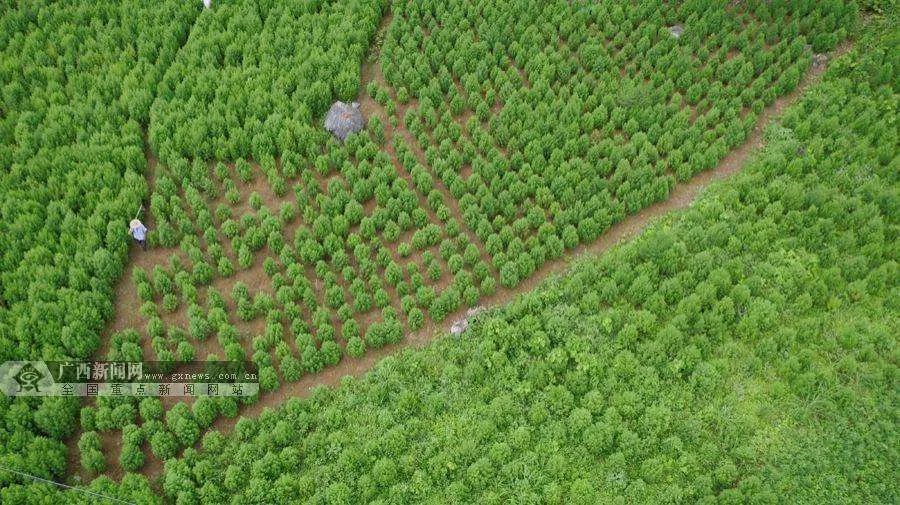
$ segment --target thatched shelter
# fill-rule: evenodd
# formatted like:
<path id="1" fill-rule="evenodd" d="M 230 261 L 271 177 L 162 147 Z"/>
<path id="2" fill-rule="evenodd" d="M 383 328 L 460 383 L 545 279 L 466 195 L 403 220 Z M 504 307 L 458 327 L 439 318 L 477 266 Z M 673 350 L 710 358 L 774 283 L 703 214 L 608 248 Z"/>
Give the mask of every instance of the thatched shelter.
<path id="1" fill-rule="evenodd" d="M 339 140 L 344 141 L 349 134 L 362 130 L 365 125 L 365 120 L 361 113 L 359 103 L 355 102 L 349 104 L 339 101 L 332 105 L 325 118 L 325 129 L 335 135 Z"/>

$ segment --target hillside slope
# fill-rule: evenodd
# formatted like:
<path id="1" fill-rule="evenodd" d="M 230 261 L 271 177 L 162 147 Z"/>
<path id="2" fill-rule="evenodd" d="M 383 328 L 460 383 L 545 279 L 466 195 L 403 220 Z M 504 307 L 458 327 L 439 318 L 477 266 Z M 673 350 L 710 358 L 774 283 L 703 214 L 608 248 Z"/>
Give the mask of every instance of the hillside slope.
<path id="1" fill-rule="evenodd" d="M 429 348 L 388 358 L 363 380 L 349 380 L 337 390 L 320 389 L 309 399 L 288 401 L 283 408 L 240 421 L 233 436 L 208 433 L 199 452 L 189 448 L 182 459 L 166 462 L 165 494 L 176 501 L 259 503 L 275 500 L 314 503 L 404 502 L 555 503 L 639 502 L 728 503 L 822 502 L 891 503 L 898 499 L 897 365 L 898 235 L 897 77 L 889 60 L 896 51 L 896 36 L 885 36 L 845 58 L 769 134 L 769 145 L 740 175 L 708 192 L 693 208 L 601 258 L 579 264 L 571 273 L 484 316 L 460 340 L 448 338 Z"/>

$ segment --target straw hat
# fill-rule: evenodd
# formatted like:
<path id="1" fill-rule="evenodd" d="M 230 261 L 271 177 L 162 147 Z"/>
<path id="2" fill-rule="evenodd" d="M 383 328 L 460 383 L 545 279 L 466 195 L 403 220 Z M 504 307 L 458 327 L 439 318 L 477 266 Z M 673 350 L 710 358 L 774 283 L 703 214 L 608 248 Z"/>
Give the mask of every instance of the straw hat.
<path id="1" fill-rule="evenodd" d="M 142 226 L 142 225 L 141 221 L 137 219 L 134 219 L 130 221 L 130 228 L 136 228 Z"/>

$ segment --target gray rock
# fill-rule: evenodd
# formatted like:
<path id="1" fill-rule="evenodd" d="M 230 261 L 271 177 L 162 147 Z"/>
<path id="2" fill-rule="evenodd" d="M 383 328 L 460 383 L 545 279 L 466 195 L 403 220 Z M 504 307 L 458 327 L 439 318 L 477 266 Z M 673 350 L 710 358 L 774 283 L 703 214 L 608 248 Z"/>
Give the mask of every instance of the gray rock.
<path id="1" fill-rule="evenodd" d="M 812 56 L 812 62 L 813 66 L 817 67 L 821 67 L 828 63 L 829 58 L 827 54 L 821 53 L 817 53 Z"/>
<path id="2" fill-rule="evenodd" d="M 673 37 L 678 38 L 683 34 L 684 30 L 684 26 L 681 24 L 677 24 L 672 26 L 668 27 L 668 30 Z"/>
<path id="3" fill-rule="evenodd" d="M 325 118 L 325 129 L 335 135 L 339 140 L 344 141 L 349 134 L 360 131 L 365 127 L 365 120 L 360 110 L 360 106 L 358 102 L 354 102 L 350 104 L 338 101 L 332 105 Z"/>
<path id="4" fill-rule="evenodd" d="M 484 307 L 480 305 L 467 309 L 465 318 L 460 319 L 456 321 L 451 325 L 450 332 L 454 336 L 458 337 L 468 329 L 473 319 L 485 309 Z"/>
<path id="5" fill-rule="evenodd" d="M 454 322 L 450 329 L 451 334 L 458 337 L 467 330 L 469 324 L 467 319 L 462 319 Z"/>

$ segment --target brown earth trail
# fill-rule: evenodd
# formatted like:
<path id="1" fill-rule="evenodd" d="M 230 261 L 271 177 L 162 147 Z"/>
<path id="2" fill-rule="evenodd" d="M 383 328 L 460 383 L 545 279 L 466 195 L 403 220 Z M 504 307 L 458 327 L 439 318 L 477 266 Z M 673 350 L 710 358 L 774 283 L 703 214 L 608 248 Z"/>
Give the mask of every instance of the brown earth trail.
<path id="1" fill-rule="evenodd" d="M 715 181 L 725 178 L 739 171 L 752 153 L 762 146 L 764 128 L 812 84 L 818 82 L 826 69 L 825 65 L 811 67 L 794 91 L 777 99 L 759 114 L 756 128 L 742 145 L 728 154 L 714 169 L 696 174 L 687 182 L 677 184 L 667 198 L 623 219 L 590 244 L 581 245 L 544 264 L 512 290 L 499 287 L 495 294 L 481 299 L 480 306 L 495 307 L 508 303 L 518 294 L 532 290 L 549 277 L 564 271 L 579 258 L 601 254 L 617 244 L 638 235 L 650 222 L 673 211 L 689 207 L 701 191 Z M 233 418 L 219 417 L 207 431 L 214 429 L 226 433 L 231 431 L 241 416 L 256 417 L 265 409 L 280 406 L 287 398 L 307 396 L 316 386 L 338 386 L 343 376 L 361 376 L 381 359 L 403 349 L 422 347 L 445 335 L 453 322 L 465 316 L 465 307 L 447 316 L 441 324 L 429 320 L 422 329 L 405 335 L 400 343 L 368 350 L 361 358 L 344 357 L 340 362 L 315 374 L 302 377 L 300 381 L 283 383 L 276 391 L 262 394 L 256 403 L 242 406 L 238 415 Z M 139 325 L 140 318 L 137 312 L 139 301 L 131 283 L 134 266 L 150 271 L 153 265 L 165 262 L 172 250 L 162 249 L 143 252 L 131 247 L 127 269 L 115 291 L 115 315 L 107 327 L 99 356 L 105 355 L 110 334 Z M 121 441 L 119 432 L 111 432 L 102 437 L 109 466 L 106 475 L 118 480 L 123 473 L 117 462 Z M 371 81 L 387 87 L 377 61 L 363 63 L 361 90 Z M 152 479 L 162 476 L 163 463 L 146 450 L 147 459 L 141 473 Z M 360 102 L 366 116 L 384 115 L 384 109 L 361 91 Z M 389 146 L 394 135 L 399 134 L 408 140 L 414 140 L 401 121 L 393 129 L 383 116 Z M 70 472 L 80 476 L 76 435 L 69 442 Z M 833 59 L 849 51 L 853 44 L 844 43 L 828 56 Z M 155 155 L 147 150 L 150 185 L 156 164 Z M 442 187 L 446 201 L 455 203 L 452 196 Z M 391 21 L 389 12 L 383 20 L 381 30 Z M 410 147 L 419 148 L 413 141 Z"/>
<path id="2" fill-rule="evenodd" d="M 608 230 L 593 243 L 580 245 L 568 251 L 562 256 L 539 267 L 533 275 L 523 281 L 514 289 L 499 288 L 494 295 L 482 298 L 480 305 L 487 308 L 504 305 L 520 294 L 534 289 L 549 277 L 564 271 L 578 258 L 601 254 L 617 244 L 638 235 L 650 222 L 673 211 L 689 207 L 701 191 L 714 182 L 725 178 L 739 171 L 753 152 L 763 145 L 764 128 L 811 85 L 819 80 L 826 67 L 812 67 L 794 91 L 777 99 L 760 113 L 757 126 L 744 144 L 727 155 L 714 169 L 696 174 L 687 182 L 677 184 L 667 198 L 623 219 Z M 218 418 L 210 428 L 226 433 L 231 431 L 241 416 L 256 417 L 265 409 L 277 407 L 290 397 L 305 397 L 317 386 L 338 386 L 343 376 L 361 376 L 381 359 L 407 347 L 422 347 L 447 334 L 451 323 L 465 316 L 467 307 L 448 315 L 442 323 L 429 322 L 422 330 L 406 334 L 402 342 L 377 349 L 368 349 L 362 358 L 344 357 L 341 362 L 314 375 L 308 375 L 296 382 L 282 384 L 278 390 L 261 396 L 255 404 L 243 406 L 238 416 L 231 418 Z M 150 454 L 144 474 L 151 478 L 161 475 L 162 465 L 152 463 Z M 842 44 L 831 56 L 836 57 L 850 50 L 850 44 Z M 380 70 L 363 70 L 363 75 L 381 78 Z M 398 133 L 408 135 L 402 123 L 397 126 Z"/>

